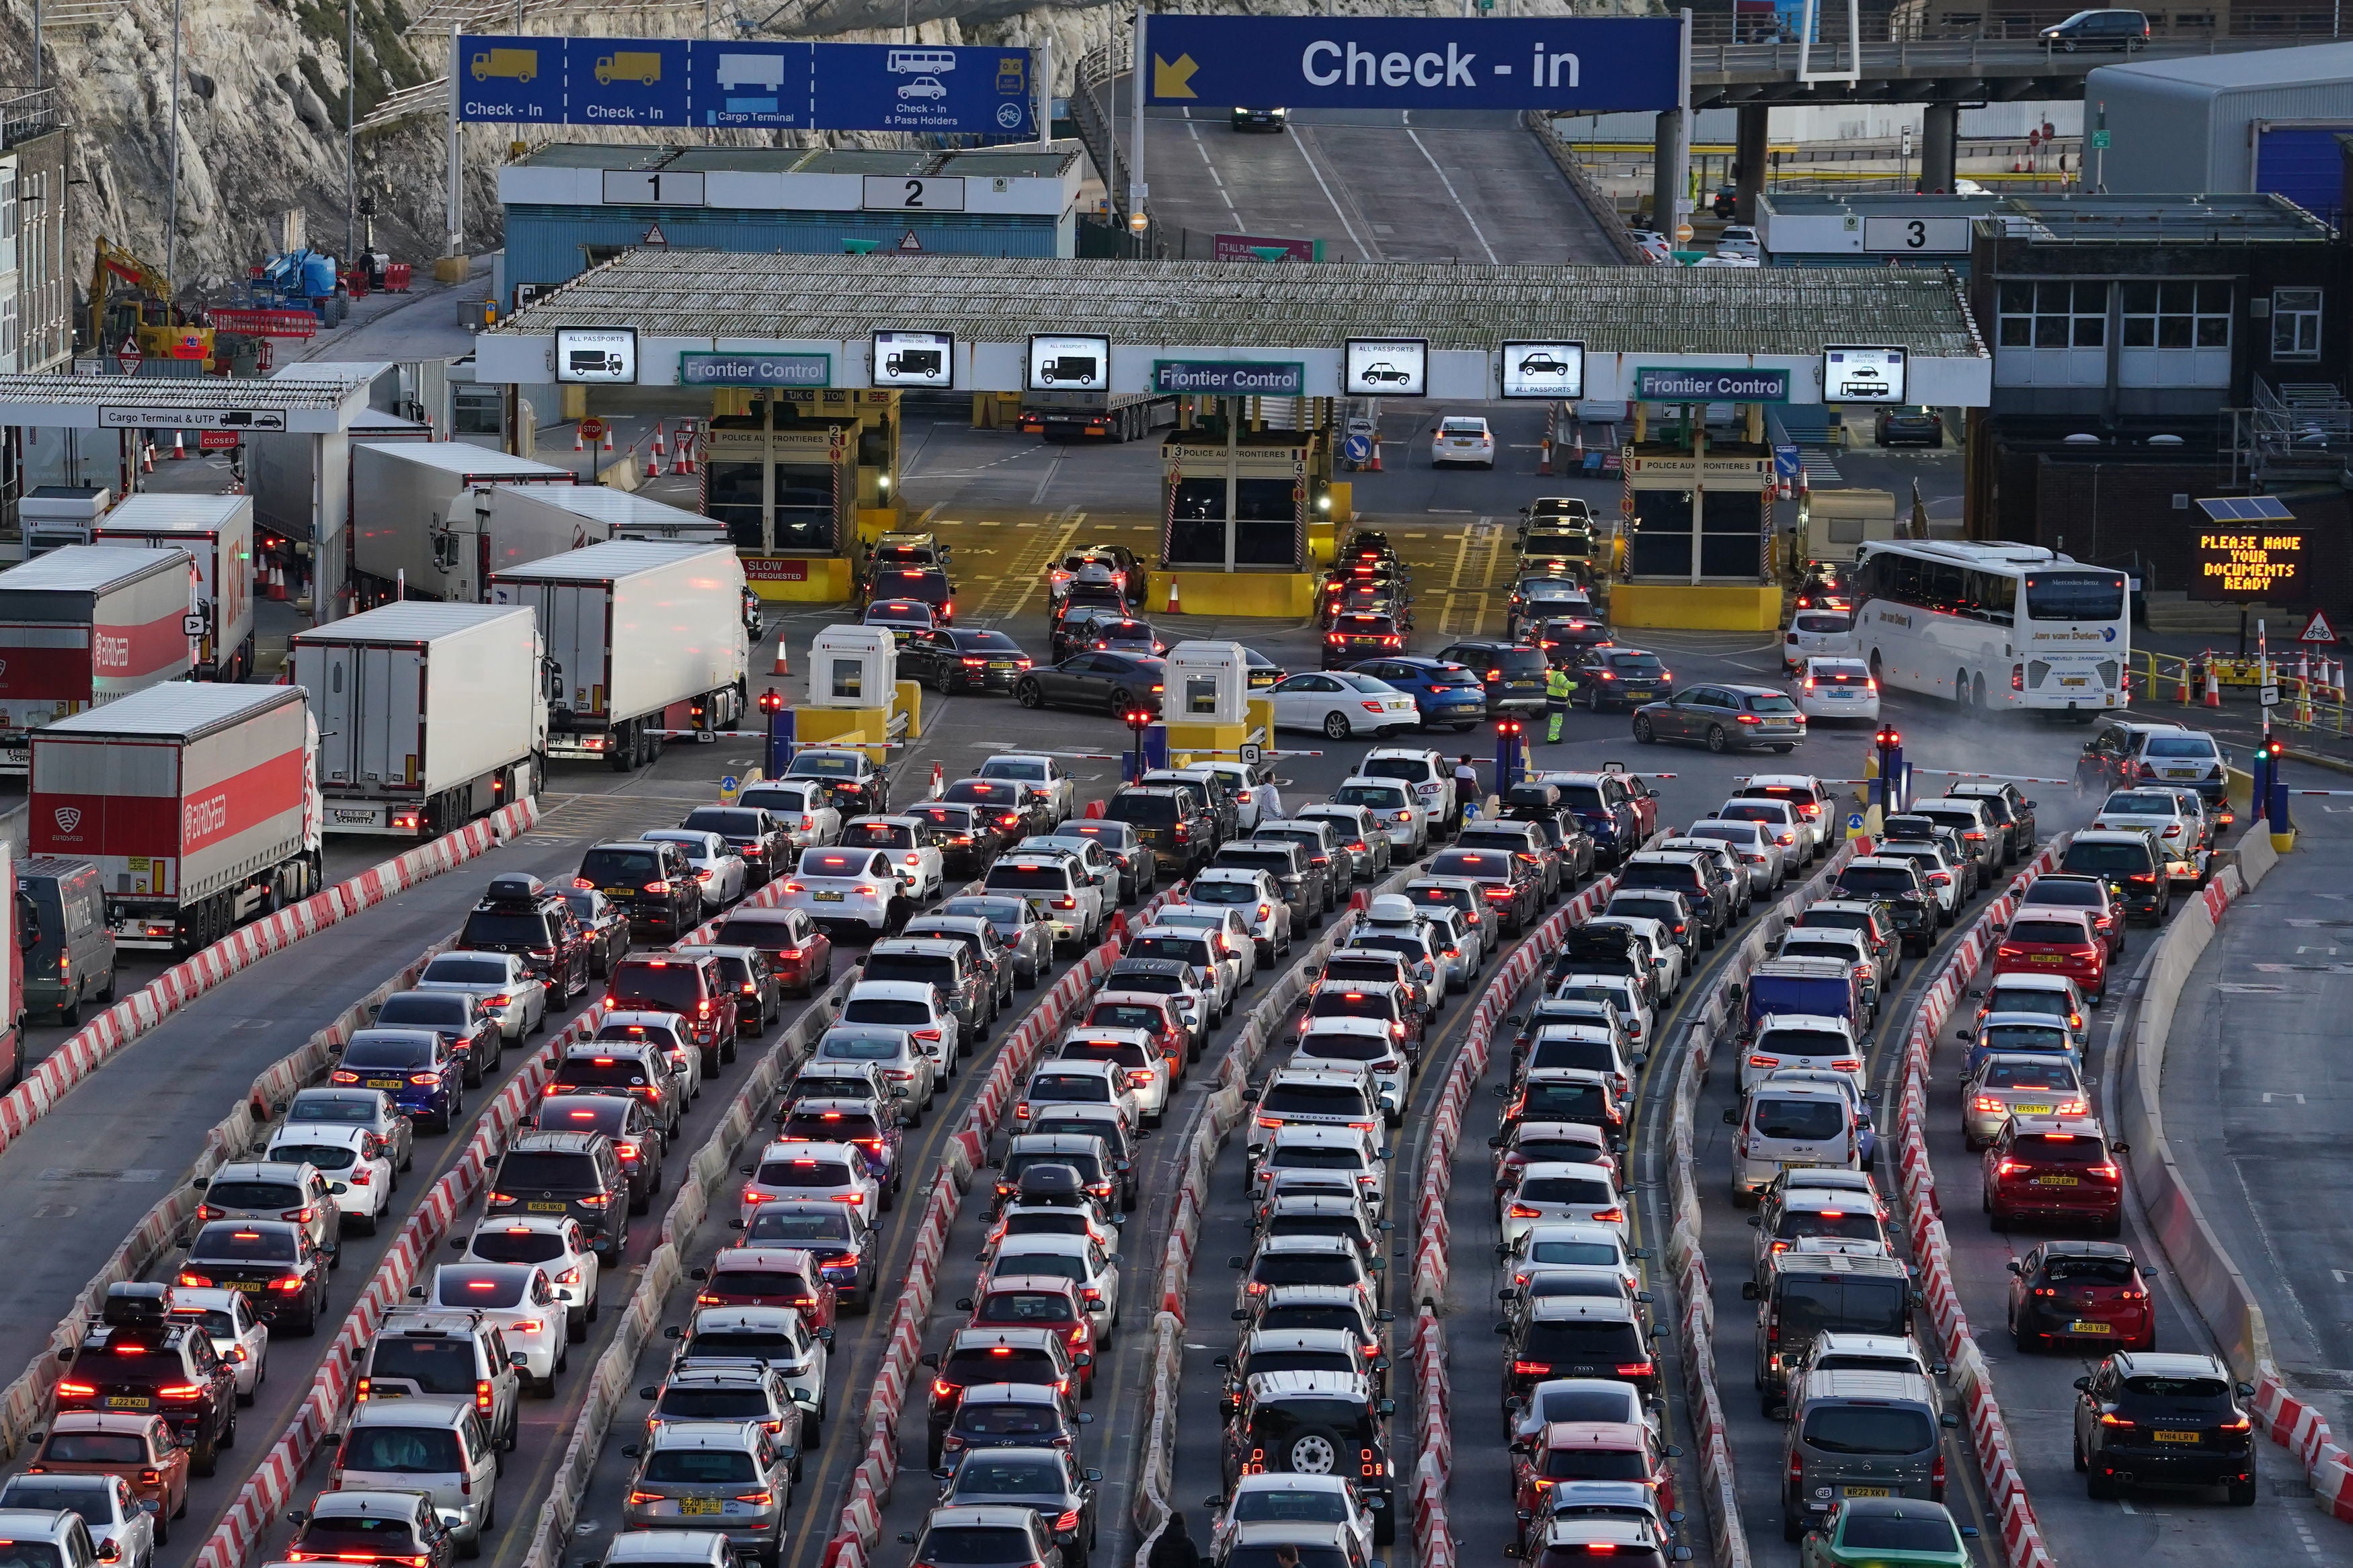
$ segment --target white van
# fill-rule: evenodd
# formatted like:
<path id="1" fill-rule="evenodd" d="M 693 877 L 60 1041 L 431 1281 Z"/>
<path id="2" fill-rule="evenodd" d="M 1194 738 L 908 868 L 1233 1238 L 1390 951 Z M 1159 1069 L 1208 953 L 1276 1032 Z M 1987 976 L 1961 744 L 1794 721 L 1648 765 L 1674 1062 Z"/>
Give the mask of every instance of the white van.
<path id="1" fill-rule="evenodd" d="M 1726 1110 L 1725 1120 L 1739 1128 L 1734 1143 L 1732 1185 L 1735 1202 L 1748 1202 L 1786 1168 L 1817 1166 L 1860 1170 L 1859 1124 L 1852 1100 L 1834 1085 L 1770 1079 L 1759 1084 L 1739 1108 Z"/>
<path id="2" fill-rule="evenodd" d="M 427 1492 L 437 1513 L 466 1556 L 478 1555 L 482 1533 L 493 1520 L 498 1462 L 494 1447 L 474 1405 L 431 1399 L 370 1400 L 357 1405 L 338 1450 L 330 1476 L 330 1490 L 407 1490 Z"/>

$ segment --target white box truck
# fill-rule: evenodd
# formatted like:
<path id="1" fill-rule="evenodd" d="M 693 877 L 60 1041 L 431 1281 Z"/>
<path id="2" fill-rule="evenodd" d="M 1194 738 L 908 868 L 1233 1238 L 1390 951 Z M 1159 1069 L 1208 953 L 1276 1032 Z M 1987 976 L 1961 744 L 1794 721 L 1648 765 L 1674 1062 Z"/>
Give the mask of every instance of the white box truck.
<path id="1" fill-rule="evenodd" d="M 115 546 L 79 544 L 61 547 L 0 574 L 0 774 L 24 774 L 29 764 L 28 734 L 39 727 L 190 674 L 193 645 L 188 627 L 198 600 L 194 559 L 183 549 L 130 552 Z"/>
<path id="2" fill-rule="evenodd" d="M 354 443 L 352 457 L 353 573 L 356 604 L 375 605 L 400 596 L 479 604 L 490 568 L 480 557 L 483 536 L 475 525 L 470 493 L 479 485 L 575 485 L 576 478 L 570 470 L 461 442 Z M 568 539 L 553 550 L 572 548 Z M 453 531 L 452 510 L 459 514 Z"/>
<path id="3" fill-rule="evenodd" d="M 548 754 L 553 757 L 606 761 L 618 772 L 651 762 L 667 736 L 690 734 L 705 741 L 734 726 L 744 711 L 749 646 L 742 616 L 744 577 L 733 548 L 616 540 L 493 574 L 492 602 L 529 606 L 535 613 L 549 658 Z"/>
<path id="4" fill-rule="evenodd" d="M 317 774 L 327 832 L 432 838 L 536 791 L 543 776 L 547 721 L 542 641 L 533 614 L 522 607 L 405 602 L 294 634 L 290 654 L 294 683 L 307 692 L 322 731 Z"/>
<path id="5" fill-rule="evenodd" d="M 253 502 L 248 496 L 144 492 L 132 496 L 102 518 L 93 529 L 92 544 L 186 551 L 195 561 L 201 597 L 197 611 L 204 616 L 204 631 L 197 640 L 193 673 L 196 679 L 239 683 L 252 674 L 255 568 Z"/>
<path id="6" fill-rule="evenodd" d="M 118 947 L 192 952 L 219 940 L 238 923 L 316 892 L 321 885 L 320 797 L 313 779 L 319 732 L 301 688 L 177 681 L 153 686 L 100 709 L 58 721 L 32 735 L 28 852 L 92 861 L 99 867 Z"/>

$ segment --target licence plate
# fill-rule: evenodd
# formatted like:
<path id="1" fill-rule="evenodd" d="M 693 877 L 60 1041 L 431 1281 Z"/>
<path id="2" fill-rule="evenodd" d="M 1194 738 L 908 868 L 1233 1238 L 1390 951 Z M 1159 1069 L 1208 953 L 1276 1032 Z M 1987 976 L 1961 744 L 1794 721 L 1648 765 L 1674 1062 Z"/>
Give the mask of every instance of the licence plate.
<path id="1" fill-rule="evenodd" d="M 1788 720 L 1772 719 L 1767 719 L 1761 721 L 1760 728 L 1770 730 L 1784 730 L 1791 728 L 1791 723 Z"/>
<path id="2" fill-rule="evenodd" d="M 0 749 L 0 764 L 14 766 L 29 766 L 29 747 L 6 747 Z"/>
<path id="3" fill-rule="evenodd" d="M 397 1079 L 371 1079 L 364 1080 L 365 1087 L 389 1090 L 396 1090 L 402 1087 L 402 1080 Z"/>
<path id="4" fill-rule="evenodd" d="M 2176 779 L 2197 779 L 2201 775 L 2199 769 L 2167 769 L 2164 776 Z"/>
<path id="5" fill-rule="evenodd" d="M 987 668 L 992 670 L 1008 671 L 1017 668 L 1014 662 L 1009 660 L 990 661 Z"/>
<path id="6" fill-rule="evenodd" d="M 152 1407 L 153 1400 L 148 1396 L 110 1396 L 105 1402 L 108 1408 L 142 1409 Z"/>
<path id="7" fill-rule="evenodd" d="M 844 902 L 845 895 L 842 891 L 834 889 L 818 889 L 813 891 L 812 897 L 815 901 L 834 902 Z"/>
<path id="8" fill-rule="evenodd" d="M 248 1280 L 232 1280 L 228 1282 L 229 1289 L 247 1293 L 259 1293 L 263 1289 L 262 1282 Z"/>
<path id="9" fill-rule="evenodd" d="M 2040 1186 L 2053 1187 L 2074 1187 L 2080 1185 L 2080 1179 L 2071 1175 L 2045 1175 L 2033 1178 L 2033 1184 Z"/>
<path id="10" fill-rule="evenodd" d="M 567 1211 L 568 1204 L 562 1201 L 532 1201 L 525 1205 L 527 1212 L 561 1214 Z"/>
<path id="11" fill-rule="evenodd" d="M 2162 1443 L 2196 1444 L 2201 1440 L 2200 1433 L 2194 1431 L 2180 1431 L 2158 1429 L 2152 1432 L 2153 1440 Z"/>
<path id="12" fill-rule="evenodd" d="M 2013 1114 L 2021 1115 L 2040 1115 L 2050 1114 L 2053 1111 L 2052 1103 L 2020 1103 L 2012 1105 L 2010 1109 Z"/>
<path id="13" fill-rule="evenodd" d="M 1629 688 L 1623 693 L 1628 699 L 1637 700 L 1651 700 L 1655 699 L 1655 690 L 1649 689 L 1636 689 Z"/>
<path id="14" fill-rule="evenodd" d="M 2056 964 L 2063 962 L 2063 955 L 2044 953 L 2039 953 L 2031 955 L 2035 963 L 2048 964 Z"/>
<path id="15" fill-rule="evenodd" d="M 342 825 L 375 825 L 382 821 L 382 813 L 378 810 L 364 808 L 330 807 L 328 814 L 330 822 Z"/>
<path id="16" fill-rule="evenodd" d="M 681 1513 L 686 1515 L 715 1515 L 723 1511 L 721 1500 L 714 1498 L 684 1498 L 680 1500 Z"/>
<path id="17" fill-rule="evenodd" d="M 2082 677 L 2063 677 L 2058 684 L 2063 687 L 2083 687 L 2088 684 L 2087 678 Z"/>
<path id="18" fill-rule="evenodd" d="M 2077 1320 L 2070 1322 L 2069 1332 L 2086 1335 L 2105 1335 L 2113 1333 L 2113 1326 L 2105 1322 Z"/>
<path id="19" fill-rule="evenodd" d="M 1862 1486 L 1846 1486 L 1841 1489 L 1842 1496 L 1849 1498 L 1885 1498 L 1893 1496 L 1893 1489 L 1885 1487 Z"/>
<path id="20" fill-rule="evenodd" d="M 638 889 L 631 887 L 606 887 L 600 890 L 608 898 L 633 898 Z"/>

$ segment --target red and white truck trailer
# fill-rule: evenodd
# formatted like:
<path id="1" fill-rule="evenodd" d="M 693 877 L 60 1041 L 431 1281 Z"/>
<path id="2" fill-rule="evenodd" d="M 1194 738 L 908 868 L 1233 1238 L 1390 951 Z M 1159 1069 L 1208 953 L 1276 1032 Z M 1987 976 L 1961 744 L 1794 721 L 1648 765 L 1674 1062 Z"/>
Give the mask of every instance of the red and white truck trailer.
<path id="1" fill-rule="evenodd" d="M 28 734 L 39 728 L 191 673 L 193 647 L 189 628 L 200 594 L 194 560 L 185 550 L 127 551 L 114 546 L 70 544 L 0 573 L 0 774 L 22 774 L 28 769 Z"/>
<path id="2" fill-rule="evenodd" d="M 248 679 L 253 670 L 255 578 L 253 501 L 249 496 L 143 492 L 128 498 L 100 519 L 91 531 L 92 544 L 186 551 L 194 558 L 200 592 L 198 612 L 206 618 L 193 659 L 195 679 L 236 682 Z"/>
<path id="3" fill-rule="evenodd" d="M 118 947 L 192 952 L 210 944 L 245 921 L 310 895 L 320 888 L 322 814 L 315 779 L 319 736 L 301 687 L 177 682 L 150 688 L 100 709 L 58 721 L 32 733 L 28 852 L 86 859 L 98 865 Z"/>

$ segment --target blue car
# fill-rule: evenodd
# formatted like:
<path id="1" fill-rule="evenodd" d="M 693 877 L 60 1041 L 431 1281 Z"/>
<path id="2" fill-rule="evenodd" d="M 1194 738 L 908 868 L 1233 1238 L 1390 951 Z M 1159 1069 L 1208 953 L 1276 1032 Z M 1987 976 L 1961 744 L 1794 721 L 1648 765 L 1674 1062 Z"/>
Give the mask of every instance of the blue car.
<path id="1" fill-rule="evenodd" d="M 1356 672 L 1372 676 L 1414 697 L 1423 729 L 1465 731 L 1486 720 L 1488 710 L 1486 689 L 1480 676 L 1465 666 L 1437 658 L 1403 656 L 1364 661 L 1350 667 Z"/>
<path id="2" fill-rule="evenodd" d="M 460 1046 L 450 1037 L 436 1031 L 390 1027 L 359 1029 L 353 1037 L 329 1078 L 332 1085 L 381 1089 L 390 1096 L 398 1110 L 413 1119 L 421 1131 L 447 1132 L 462 1110 L 463 1064 Z"/>

